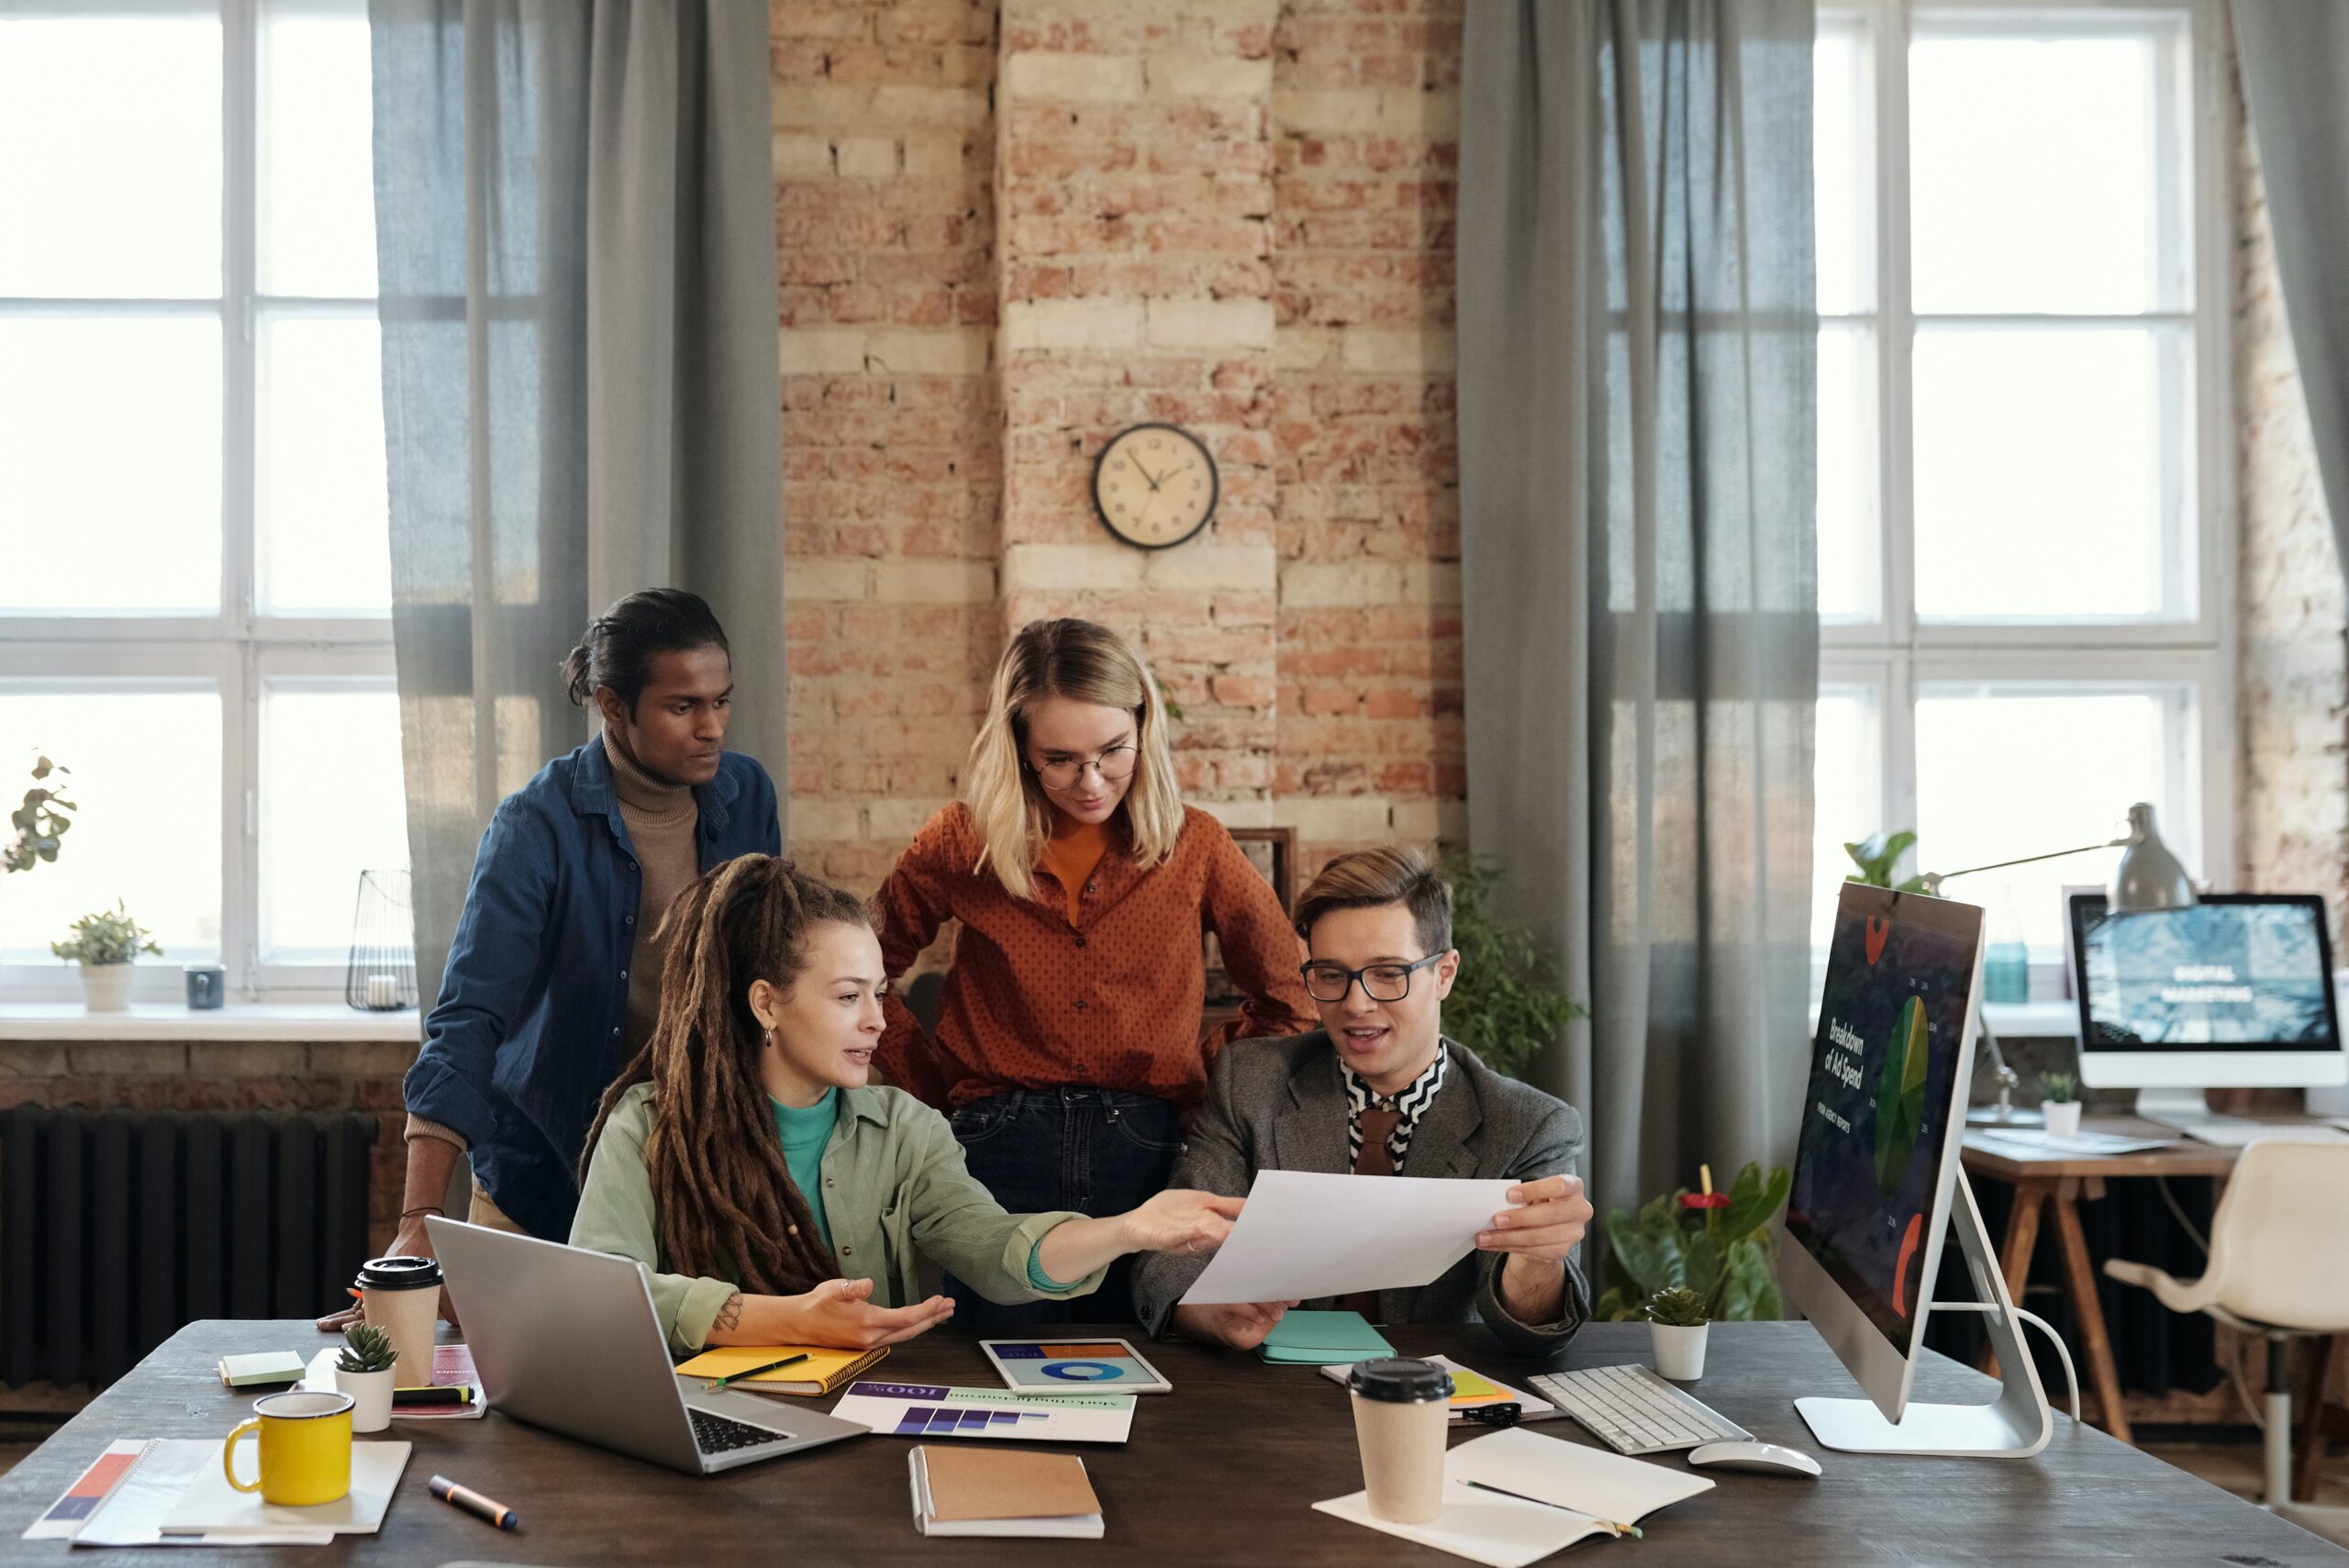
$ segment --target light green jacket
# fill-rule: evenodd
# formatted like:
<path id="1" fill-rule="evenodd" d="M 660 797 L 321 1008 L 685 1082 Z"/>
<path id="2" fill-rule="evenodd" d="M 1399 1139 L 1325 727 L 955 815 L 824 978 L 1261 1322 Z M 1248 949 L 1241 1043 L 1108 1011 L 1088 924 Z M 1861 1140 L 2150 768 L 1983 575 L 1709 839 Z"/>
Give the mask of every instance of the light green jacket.
<path id="1" fill-rule="evenodd" d="M 1045 1297 L 1030 1281 L 1028 1261 L 1044 1235 L 1077 1212 L 1008 1215 L 968 1173 L 962 1150 L 942 1116 L 897 1089 L 870 1087 L 841 1091 L 837 1124 L 820 1160 L 827 1218 L 844 1278 L 872 1278 L 875 1306 L 902 1307 L 921 1300 L 918 1254 L 923 1254 L 991 1300 L 1010 1304 Z M 701 1351 L 718 1312 L 739 1287 L 727 1280 L 667 1273 L 643 1147 L 653 1122 L 652 1086 L 632 1087 L 615 1106 L 594 1152 L 569 1239 L 573 1246 L 629 1257 L 645 1267 L 656 1309 L 674 1351 Z M 1050 1296 L 1055 1298 L 1088 1294 L 1100 1286 L 1106 1269 Z"/>

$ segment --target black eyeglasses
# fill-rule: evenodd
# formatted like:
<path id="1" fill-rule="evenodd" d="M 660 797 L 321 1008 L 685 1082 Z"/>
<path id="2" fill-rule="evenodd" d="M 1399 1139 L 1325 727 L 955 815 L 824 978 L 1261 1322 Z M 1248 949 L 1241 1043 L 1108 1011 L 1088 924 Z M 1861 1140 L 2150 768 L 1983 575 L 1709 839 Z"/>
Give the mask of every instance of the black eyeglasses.
<path id="1" fill-rule="evenodd" d="M 1360 981 L 1366 995 L 1375 1002 L 1396 1002 L 1408 995 L 1412 973 L 1439 962 L 1447 954 L 1436 953 L 1409 963 L 1383 962 L 1351 970 L 1329 962 L 1308 962 L 1299 967 L 1308 995 L 1318 1001 L 1330 1003 L 1342 1002 L 1356 981 Z"/>

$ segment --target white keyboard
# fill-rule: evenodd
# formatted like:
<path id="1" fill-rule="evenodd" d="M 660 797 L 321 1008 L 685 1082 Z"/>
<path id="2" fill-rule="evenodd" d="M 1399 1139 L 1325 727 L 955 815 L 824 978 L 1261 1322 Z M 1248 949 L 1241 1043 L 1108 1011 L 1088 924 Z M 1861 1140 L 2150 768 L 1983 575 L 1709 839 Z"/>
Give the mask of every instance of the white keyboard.
<path id="1" fill-rule="evenodd" d="M 2264 1122 L 2247 1119 L 2216 1119 L 2176 1123 L 2187 1137 L 2217 1147 L 2243 1148 L 2255 1140 L 2302 1142 L 2349 1142 L 2349 1134 L 2327 1124 L 2315 1122 Z"/>
<path id="2" fill-rule="evenodd" d="M 1625 1364 L 1534 1375 L 1528 1380 L 1541 1394 L 1553 1400 L 1593 1434 L 1622 1454 L 1636 1455 L 1686 1449 L 1718 1440 L 1751 1440 L 1753 1436 L 1642 1364 Z"/>

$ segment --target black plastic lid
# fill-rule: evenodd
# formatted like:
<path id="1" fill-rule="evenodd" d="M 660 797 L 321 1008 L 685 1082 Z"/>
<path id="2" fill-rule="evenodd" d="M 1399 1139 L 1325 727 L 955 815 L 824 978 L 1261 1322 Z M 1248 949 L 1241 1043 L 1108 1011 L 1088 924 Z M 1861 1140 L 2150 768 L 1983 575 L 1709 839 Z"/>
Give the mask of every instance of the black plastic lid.
<path id="1" fill-rule="evenodd" d="M 442 1283 L 441 1272 L 437 1261 L 428 1257 L 396 1255 L 370 1260 L 363 1264 L 357 1277 L 357 1284 L 363 1289 L 389 1291 L 439 1287 Z"/>
<path id="2" fill-rule="evenodd" d="M 1398 1403 L 1425 1403 L 1450 1399 L 1453 1392 L 1453 1379 L 1442 1367 L 1422 1359 L 1384 1359 L 1355 1363 L 1347 1385 L 1353 1393 L 1375 1401 Z"/>

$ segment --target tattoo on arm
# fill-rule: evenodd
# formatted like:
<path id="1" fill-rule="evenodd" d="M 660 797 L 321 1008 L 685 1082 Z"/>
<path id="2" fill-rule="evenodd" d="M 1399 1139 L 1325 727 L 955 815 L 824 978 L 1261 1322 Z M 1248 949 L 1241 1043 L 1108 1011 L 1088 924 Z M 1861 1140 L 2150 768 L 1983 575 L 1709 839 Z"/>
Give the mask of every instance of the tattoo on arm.
<path id="1" fill-rule="evenodd" d="M 739 1291 L 729 1296 L 718 1310 L 713 1324 L 713 1328 L 730 1331 L 739 1328 L 743 1304 L 742 1295 Z"/>

